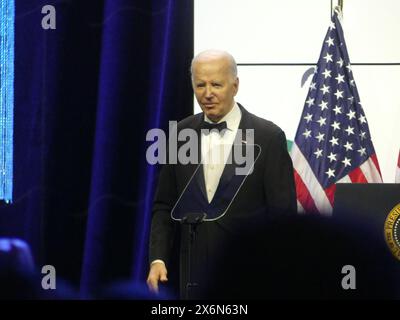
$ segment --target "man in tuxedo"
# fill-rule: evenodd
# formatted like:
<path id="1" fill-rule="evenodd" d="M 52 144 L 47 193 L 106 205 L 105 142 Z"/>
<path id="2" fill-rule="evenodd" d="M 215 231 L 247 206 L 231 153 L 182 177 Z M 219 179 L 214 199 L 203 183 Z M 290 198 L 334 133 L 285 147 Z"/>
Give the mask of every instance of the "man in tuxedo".
<path id="1" fill-rule="evenodd" d="M 167 281 L 167 269 L 171 262 L 171 252 L 178 235 L 181 260 L 180 280 L 182 297 L 186 288 L 188 276 L 183 262 L 188 251 L 188 229 L 183 225 L 178 223 L 171 218 L 171 212 L 184 190 L 189 198 L 187 210 L 191 210 L 190 203 L 204 203 L 203 207 L 211 211 L 224 199 L 234 199 L 224 205 L 224 214 L 212 221 L 205 221 L 196 227 L 196 241 L 192 249 L 190 281 L 196 283 L 199 290 L 190 297 L 203 298 L 200 293 L 210 286 L 206 281 L 216 268 L 233 268 L 233 266 L 220 265 L 218 259 L 226 246 L 239 238 L 241 230 L 248 230 L 261 223 L 273 223 L 274 218 L 295 213 L 296 202 L 292 163 L 287 150 L 285 134 L 278 126 L 271 122 L 260 118 L 250 113 L 234 100 L 239 88 L 236 63 L 233 57 L 228 52 L 209 50 L 199 54 L 193 59 L 191 68 L 193 89 L 197 100 L 203 112 L 180 121 L 177 128 L 178 132 L 189 128 L 195 130 L 199 138 L 199 159 L 202 165 L 188 164 L 165 164 L 161 170 L 153 207 L 153 214 L 150 239 L 150 269 L 147 281 L 149 288 L 154 291 L 158 291 L 158 283 Z M 232 147 L 239 132 L 250 128 L 253 133 L 252 145 L 256 149 L 254 166 L 249 174 L 234 187 L 228 188 L 235 180 L 235 175 L 227 163 L 227 156 L 218 162 L 210 160 L 210 154 L 222 145 Z M 209 130 L 213 126 L 222 127 L 223 131 Z M 249 250 L 257 251 L 257 242 Z M 197 178 L 198 184 L 190 182 Z"/>

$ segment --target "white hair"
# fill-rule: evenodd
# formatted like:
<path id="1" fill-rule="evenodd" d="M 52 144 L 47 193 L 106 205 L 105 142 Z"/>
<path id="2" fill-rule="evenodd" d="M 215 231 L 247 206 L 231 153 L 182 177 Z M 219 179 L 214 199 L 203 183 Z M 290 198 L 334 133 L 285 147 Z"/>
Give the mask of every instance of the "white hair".
<path id="1" fill-rule="evenodd" d="M 201 59 L 226 58 L 228 58 L 227 59 L 229 63 L 229 69 L 231 74 L 233 78 L 237 78 L 237 65 L 235 60 L 233 56 L 229 53 L 225 51 L 211 49 L 213 50 L 208 50 L 201 52 L 198 54 L 192 59 L 191 66 L 190 70 L 192 79 L 193 81 L 193 69 L 194 63 Z"/>

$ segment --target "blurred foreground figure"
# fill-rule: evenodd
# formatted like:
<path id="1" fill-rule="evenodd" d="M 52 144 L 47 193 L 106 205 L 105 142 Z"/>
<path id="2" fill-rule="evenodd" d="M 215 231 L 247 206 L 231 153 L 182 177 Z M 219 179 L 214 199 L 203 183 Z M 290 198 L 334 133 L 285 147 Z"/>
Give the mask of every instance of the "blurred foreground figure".
<path id="1" fill-rule="evenodd" d="M 28 300 L 51 299 L 78 299 L 78 294 L 61 279 L 57 279 L 57 285 L 55 290 L 45 290 L 42 286 L 43 275 L 35 269 L 30 249 L 28 244 L 20 239 L 14 239 L 0 238 L 0 300 Z"/>

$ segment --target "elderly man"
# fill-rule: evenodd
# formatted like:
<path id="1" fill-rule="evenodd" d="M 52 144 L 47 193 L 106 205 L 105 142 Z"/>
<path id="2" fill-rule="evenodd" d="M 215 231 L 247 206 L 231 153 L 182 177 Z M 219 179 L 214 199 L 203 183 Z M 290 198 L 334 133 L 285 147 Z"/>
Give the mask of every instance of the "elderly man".
<path id="1" fill-rule="evenodd" d="M 181 232 L 180 249 L 182 262 L 182 254 L 187 253 L 187 237 L 184 233 L 183 226 L 175 222 L 171 217 L 171 211 L 196 171 L 202 177 L 197 190 L 195 185 L 191 191 L 198 197 L 203 197 L 205 202 L 212 207 L 214 202 L 218 200 L 227 168 L 226 162 L 214 164 L 205 161 L 211 151 L 219 144 L 232 146 L 239 131 L 249 129 L 254 130 L 254 144 L 258 149 L 258 158 L 251 173 L 246 177 L 221 218 L 211 221 L 207 221 L 198 226 L 197 230 L 195 250 L 192 257 L 190 281 L 203 290 L 208 287 L 207 278 L 219 266 L 215 264 L 220 253 L 229 242 L 239 236 L 241 229 L 266 220 L 271 221 L 274 217 L 296 212 L 296 202 L 292 162 L 287 151 L 285 134 L 280 128 L 271 122 L 260 118 L 250 113 L 234 99 L 239 89 L 236 62 L 230 54 L 222 51 L 209 50 L 199 54 L 193 59 L 191 68 L 193 89 L 197 100 L 203 112 L 189 117 L 178 123 L 178 131 L 189 128 L 198 132 L 201 167 L 179 163 L 164 165 L 161 171 L 153 208 L 153 215 L 150 240 L 150 269 L 147 281 L 150 290 L 157 291 L 159 282 L 167 282 L 167 273 L 176 232 Z M 186 297 L 183 292 L 187 289 L 187 275 L 181 263 L 181 295 Z M 224 132 L 213 131 L 209 132 L 202 130 L 214 125 L 225 128 Z M 196 293 L 188 298 L 205 298 Z M 254 244 L 253 250 L 257 253 L 257 244 Z M 228 268 L 233 266 L 222 266 Z"/>

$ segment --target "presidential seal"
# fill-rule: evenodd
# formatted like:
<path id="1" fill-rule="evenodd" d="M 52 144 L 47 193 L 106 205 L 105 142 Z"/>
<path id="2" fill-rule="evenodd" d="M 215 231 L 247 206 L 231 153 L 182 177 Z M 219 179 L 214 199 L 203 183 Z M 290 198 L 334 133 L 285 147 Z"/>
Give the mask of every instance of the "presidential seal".
<path id="1" fill-rule="evenodd" d="M 400 202 L 392 209 L 386 219 L 384 226 L 384 233 L 386 242 L 390 250 L 395 257 L 400 260 Z"/>

